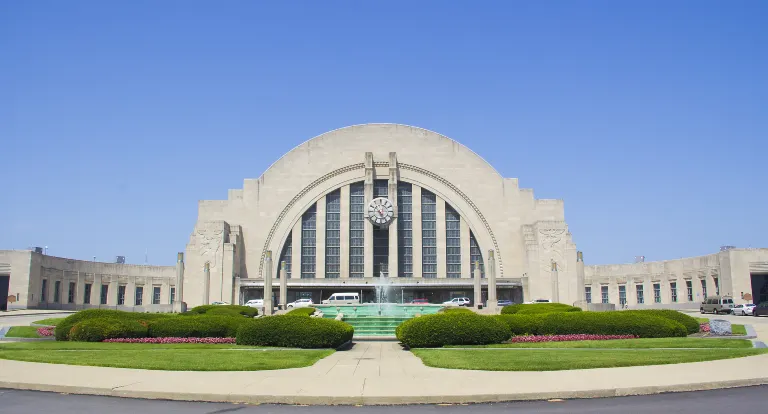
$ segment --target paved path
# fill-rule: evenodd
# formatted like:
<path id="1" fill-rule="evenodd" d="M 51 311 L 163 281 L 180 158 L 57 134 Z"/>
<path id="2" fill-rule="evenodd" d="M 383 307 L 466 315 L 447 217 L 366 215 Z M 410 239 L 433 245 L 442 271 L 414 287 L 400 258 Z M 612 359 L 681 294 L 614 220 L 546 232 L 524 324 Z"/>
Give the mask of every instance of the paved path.
<path id="1" fill-rule="evenodd" d="M 633 413 L 669 413 L 692 414 L 727 413 L 757 413 L 765 411 L 765 397 L 768 393 L 768 386 L 735 389 L 643 396 L 549 402 L 545 401 L 442 406 L 428 405 L 417 405 L 390 407 L 357 407 L 353 406 L 331 407 L 307 407 L 264 405 L 255 406 L 220 403 L 206 403 L 125 399 L 91 396 L 84 396 L 11 390 L 0 390 L 0 410 L 10 413 L 37 413 L 54 412 L 58 414 L 100 413 L 123 414 L 192 414 L 215 413 L 270 414 L 466 414 L 522 414 L 526 413 L 547 414 L 591 413 L 600 414 Z"/>

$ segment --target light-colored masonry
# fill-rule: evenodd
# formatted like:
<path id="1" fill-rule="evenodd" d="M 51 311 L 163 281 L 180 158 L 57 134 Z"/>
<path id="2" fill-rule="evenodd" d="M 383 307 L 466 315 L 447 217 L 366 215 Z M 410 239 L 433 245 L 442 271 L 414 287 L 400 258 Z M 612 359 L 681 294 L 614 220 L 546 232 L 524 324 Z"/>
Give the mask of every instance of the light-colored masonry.
<path id="1" fill-rule="evenodd" d="M 543 299 L 565 303 L 601 302 L 634 307 L 669 307 L 696 308 L 704 296 L 732 294 L 737 302 L 768 300 L 768 249 L 732 249 L 705 256 L 668 261 L 615 265 L 585 265 L 565 221 L 563 200 L 535 199 L 533 190 L 519 187 L 517 178 L 505 178 L 472 150 L 440 134 L 410 126 L 391 124 L 368 124 L 334 130 L 305 142 L 281 157 L 258 178 L 245 180 L 242 188 L 229 190 L 227 200 L 200 200 L 197 220 L 183 256 L 174 267 L 122 265 L 64 259 L 27 251 L 0 251 L 0 274 L 10 274 L 9 294 L 18 299 L 12 306 L 51 308 L 105 307 L 168 312 L 182 299 L 189 307 L 219 301 L 234 303 L 261 296 L 265 274 L 275 278 L 275 295 L 282 280 L 287 280 L 287 294 L 280 294 L 279 303 L 300 297 L 325 298 L 335 291 L 361 291 L 364 296 L 383 272 L 399 290 L 397 301 L 428 295 L 440 300 L 472 290 L 475 262 L 479 262 L 483 279 L 494 267 L 499 298 L 518 302 Z M 363 217 L 370 199 L 383 195 L 393 203 L 396 215 L 388 229 L 379 229 Z"/>

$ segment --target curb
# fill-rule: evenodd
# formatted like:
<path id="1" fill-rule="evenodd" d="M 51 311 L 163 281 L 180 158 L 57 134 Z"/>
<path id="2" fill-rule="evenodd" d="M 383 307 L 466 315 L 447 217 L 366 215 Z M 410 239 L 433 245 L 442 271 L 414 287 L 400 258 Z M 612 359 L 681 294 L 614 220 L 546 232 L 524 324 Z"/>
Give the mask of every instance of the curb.
<path id="1" fill-rule="evenodd" d="M 0 388 L 86 395 L 91 395 L 145 399 L 159 399 L 180 401 L 238 403 L 251 404 L 349 405 L 403 405 L 457 403 L 480 403 L 547 400 L 552 399 L 580 399 L 648 395 L 664 393 L 700 391 L 764 385 L 768 384 L 768 377 L 751 379 L 654 386 L 588 390 L 523 393 L 462 395 L 386 396 L 333 396 L 310 395 L 290 396 L 223 394 L 202 394 L 179 392 L 132 391 L 107 388 L 68 386 L 11 382 L 0 382 Z"/>

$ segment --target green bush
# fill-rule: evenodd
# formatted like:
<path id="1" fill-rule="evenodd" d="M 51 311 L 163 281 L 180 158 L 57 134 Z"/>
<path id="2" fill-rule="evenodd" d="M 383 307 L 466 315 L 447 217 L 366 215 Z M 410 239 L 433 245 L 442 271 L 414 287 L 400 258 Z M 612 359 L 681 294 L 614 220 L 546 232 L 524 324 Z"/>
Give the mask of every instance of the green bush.
<path id="1" fill-rule="evenodd" d="M 235 337 L 238 329 L 241 324 L 250 320 L 239 315 L 235 316 L 205 314 L 169 319 L 162 319 L 150 322 L 148 326 L 148 333 L 150 337 L 196 337 L 200 338 L 209 337 Z"/>
<path id="2" fill-rule="evenodd" d="M 494 315 L 493 317 L 505 324 L 510 329 L 510 333 L 514 336 L 523 335 L 536 335 L 540 334 L 540 328 L 546 314 L 534 314 L 530 315 L 522 314 L 523 315 L 515 314 L 503 314 L 501 315 Z"/>
<path id="3" fill-rule="evenodd" d="M 562 312 L 582 312 L 581 308 L 559 303 L 537 303 L 533 304 L 517 304 L 505 306 L 502 309 L 501 314 L 540 314 Z"/>
<path id="4" fill-rule="evenodd" d="M 681 323 L 686 329 L 689 335 L 691 334 L 699 332 L 700 326 L 699 322 L 693 317 L 677 311 L 668 309 L 649 309 L 645 310 L 637 310 L 621 311 L 625 313 L 644 315 L 649 315 L 656 316 L 672 320 Z"/>
<path id="5" fill-rule="evenodd" d="M 236 343 L 240 345 L 270 346 L 300 348 L 336 348 L 351 340 L 355 329 L 347 323 L 330 319 L 312 318 L 300 315 L 289 315 L 270 316 L 245 321 L 237 331 Z"/>
<path id="6" fill-rule="evenodd" d="M 254 317 L 258 314 L 258 310 L 252 307 L 236 305 L 202 305 L 193 308 L 184 313 L 185 316 L 189 316 L 197 314 L 199 315 L 204 314 L 212 315 L 233 316 L 240 315 L 250 317 Z"/>
<path id="7" fill-rule="evenodd" d="M 55 331 L 55 337 L 57 341 L 64 341 L 69 340 L 70 330 L 79 322 L 92 319 L 115 319 L 133 321 L 139 322 L 145 325 L 150 321 L 169 318 L 175 318 L 175 315 L 159 313 L 155 314 L 149 313 L 127 312 L 115 310 L 101 309 L 90 309 L 75 313 L 65 318 L 57 324 Z"/>
<path id="8" fill-rule="evenodd" d="M 288 312 L 287 313 L 288 315 L 309 316 L 315 313 L 315 308 L 311 307 L 305 307 L 303 308 L 295 308 Z"/>
<path id="9" fill-rule="evenodd" d="M 136 321 L 126 319 L 104 318 L 94 318 L 81 321 L 75 324 L 71 330 L 69 336 L 72 341 L 91 342 L 100 342 L 105 339 L 114 338 L 137 338 L 146 337 L 147 333 L 147 327 Z"/>
<path id="10" fill-rule="evenodd" d="M 450 313 L 440 313 L 413 318 L 404 322 L 396 328 L 396 336 L 404 344 L 410 347 L 439 347 L 447 345 L 478 345 L 500 343 L 510 338 L 510 332 L 506 325 L 495 318 L 476 314 L 472 312 L 452 312 Z"/>
<path id="11" fill-rule="evenodd" d="M 625 335 L 633 335 L 643 338 L 682 337 L 687 336 L 687 329 L 680 323 L 672 320 L 649 314 L 642 314 L 618 311 L 612 312 L 574 312 L 552 313 L 543 316 L 538 334 L 547 335 L 578 334 Z"/>
<path id="12" fill-rule="evenodd" d="M 474 313 L 473 311 L 467 308 L 463 307 L 445 307 L 440 309 L 438 312 L 441 313 Z"/>

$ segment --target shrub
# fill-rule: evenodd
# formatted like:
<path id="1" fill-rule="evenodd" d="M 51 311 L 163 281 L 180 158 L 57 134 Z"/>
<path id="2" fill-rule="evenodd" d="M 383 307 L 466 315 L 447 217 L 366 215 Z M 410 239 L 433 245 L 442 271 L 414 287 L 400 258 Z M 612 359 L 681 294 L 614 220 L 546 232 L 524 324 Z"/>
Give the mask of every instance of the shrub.
<path id="1" fill-rule="evenodd" d="M 501 314 L 540 314 L 562 312 L 582 312 L 581 308 L 559 303 L 537 303 L 533 304 L 517 304 L 505 306 L 502 309 Z"/>
<path id="2" fill-rule="evenodd" d="M 585 334 L 614 335 L 632 335 L 642 338 L 681 337 L 687 336 L 687 330 L 681 323 L 668 319 L 648 314 L 641 314 L 626 312 L 574 312 L 552 313 L 543 316 L 542 322 L 539 328 L 539 334 L 550 335 Z"/>
<path id="3" fill-rule="evenodd" d="M 113 338 L 139 338 L 147 335 L 147 328 L 139 322 L 125 319 L 105 318 L 94 318 L 84 320 L 75 324 L 71 330 L 69 336 L 72 341 L 90 342 L 100 342 L 106 339 Z"/>
<path id="4" fill-rule="evenodd" d="M 500 343 L 510 338 L 510 331 L 504 324 L 497 319 L 490 316 L 479 315 L 472 312 L 452 312 L 427 315 L 410 319 L 402 323 L 396 330 L 396 336 L 404 344 L 410 347 L 438 347 L 446 345 L 478 345 Z"/>
<path id="5" fill-rule="evenodd" d="M 150 322 L 148 326 L 148 333 L 150 337 L 162 338 L 163 337 L 195 337 L 199 338 L 212 337 L 234 337 L 240 325 L 249 320 L 238 314 L 238 316 L 208 315 L 198 315 L 168 319 L 162 319 Z"/>
<path id="6" fill-rule="evenodd" d="M 287 313 L 288 315 L 307 316 L 314 314 L 315 310 L 315 308 L 311 307 L 306 307 L 302 308 L 295 308 L 288 312 Z"/>
<path id="7" fill-rule="evenodd" d="M 679 322 L 684 326 L 689 334 L 697 333 L 700 329 L 700 325 L 696 318 L 674 310 L 668 309 L 649 309 L 645 310 L 638 310 L 622 311 L 626 313 L 657 316 Z"/>
<path id="8" fill-rule="evenodd" d="M 351 340 L 355 329 L 347 323 L 330 319 L 316 318 L 310 318 L 302 315 L 282 315 L 265 317 L 246 321 L 240 327 L 237 332 L 236 343 L 240 345 L 274 346 L 281 347 L 308 348 L 336 348 Z"/>
<path id="9" fill-rule="evenodd" d="M 541 314 L 528 315 L 510 314 L 493 315 L 493 317 L 503 323 L 509 328 L 510 332 L 513 336 L 520 335 L 538 335 L 540 332 L 540 328 L 545 315 Z"/>
<path id="10" fill-rule="evenodd" d="M 446 313 L 450 314 L 451 313 L 474 313 L 473 311 L 467 308 L 461 307 L 443 307 L 445 308 L 441 308 L 438 312 L 442 313 Z"/>
<path id="11" fill-rule="evenodd" d="M 147 313 L 127 312 L 114 310 L 100 309 L 90 309 L 75 313 L 65 318 L 56 325 L 55 332 L 56 341 L 62 341 L 69 340 L 70 331 L 76 323 L 86 320 L 103 318 L 136 321 L 145 325 L 150 321 L 169 318 L 175 318 L 175 315 L 169 314 L 157 314 Z"/>
<path id="12" fill-rule="evenodd" d="M 258 314 L 258 310 L 252 307 L 236 305 L 200 305 L 189 310 L 183 315 L 207 314 L 212 315 L 233 316 L 240 315 L 250 317 L 254 317 Z"/>

